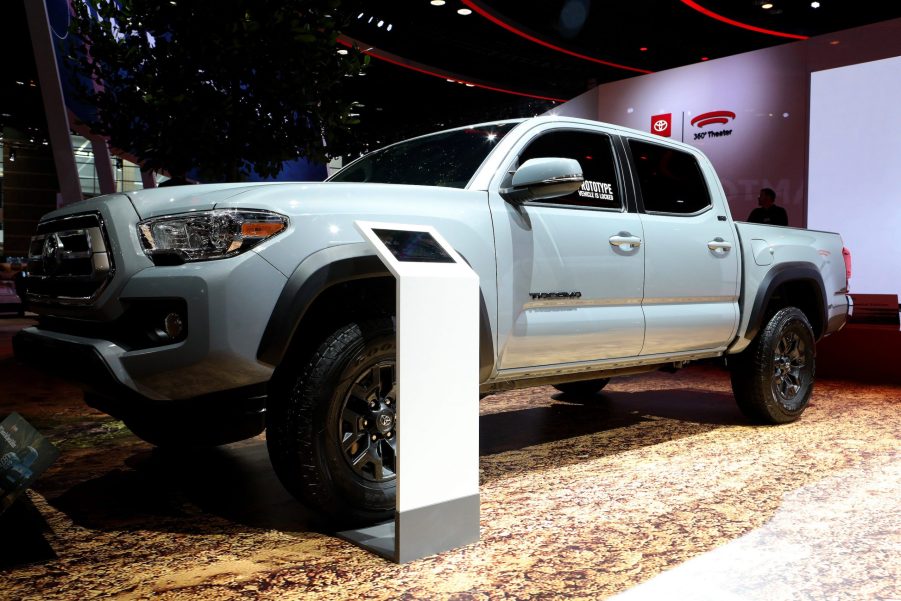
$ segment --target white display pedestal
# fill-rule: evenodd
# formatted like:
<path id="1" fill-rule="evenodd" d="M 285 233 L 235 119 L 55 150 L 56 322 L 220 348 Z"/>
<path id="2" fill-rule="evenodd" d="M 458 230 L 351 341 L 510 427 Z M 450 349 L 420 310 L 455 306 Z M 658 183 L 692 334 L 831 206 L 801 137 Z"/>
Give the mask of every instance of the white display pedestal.
<path id="1" fill-rule="evenodd" d="M 396 278 L 397 304 L 398 399 L 397 416 L 398 447 L 396 512 L 394 521 L 364 529 L 338 533 L 342 537 L 400 564 L 474 542 L 479 539 L 478 422 L 479 277 L 432 226 L 356 221 L 356 226 Z"/>

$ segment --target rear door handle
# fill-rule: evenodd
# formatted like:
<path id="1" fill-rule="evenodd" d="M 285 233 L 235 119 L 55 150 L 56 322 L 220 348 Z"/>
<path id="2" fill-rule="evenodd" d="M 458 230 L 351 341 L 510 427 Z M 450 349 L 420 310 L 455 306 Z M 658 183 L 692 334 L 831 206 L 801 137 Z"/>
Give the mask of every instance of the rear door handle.
<path id="1" fill-rule="evenodd" d="M 725 241 L 722 237 L 718 237 L 713 240 L 707 243 L 708 248 L 712 251 L 724 254 L 731 250 L 732 246 L 732 243 Z"/>
<path id="2" fill-rule="evenodd" d="M 625 251 L 629 251 L 640 246 L 642 242 L 641 238 L 630 234 L 629 232 L 621 232 L 616 235 L 610 237 L 609 241 L 611 245 L 617 247 L 621 250 Z"/>

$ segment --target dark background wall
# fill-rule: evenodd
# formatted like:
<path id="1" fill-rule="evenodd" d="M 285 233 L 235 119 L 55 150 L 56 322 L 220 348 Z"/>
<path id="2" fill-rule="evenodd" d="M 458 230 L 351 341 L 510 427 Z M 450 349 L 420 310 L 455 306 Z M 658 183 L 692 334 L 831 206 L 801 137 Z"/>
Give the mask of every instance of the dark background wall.
<path id="1" fill-rule="evenodd" d="M 59 188 L 52 153 L 49 146 L 15 148 L 15 161 L 10 161 L 10 152 L 14 149 L 4 144 L 3 151 L 4 177 L 2 183 L 4 226 L 4 256 L 26 257 L 30 239 L 34 232 L 35 225 L 42 215 L 56 208 L 57 192 Z"/>

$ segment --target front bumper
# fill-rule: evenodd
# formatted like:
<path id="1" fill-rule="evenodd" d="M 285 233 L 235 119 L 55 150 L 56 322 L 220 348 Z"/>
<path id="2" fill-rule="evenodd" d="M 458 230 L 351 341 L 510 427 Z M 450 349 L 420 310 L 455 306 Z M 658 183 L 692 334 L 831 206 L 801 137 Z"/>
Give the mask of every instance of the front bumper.
<path id="1" fill-rule="evenodd" d="M 206 432 L 229 431 L 229 438 L 225 441 L 238 440 L 256 435 L 263 430 L 265 417 L 266 385 L 262 383 L 184 400 L 167 400 L 151 398 L 142 392 L 122 369 L 116 357 L 122 352 L 113 345 L 99 341 L 91 343 L 67 335 L 45 331 L 32 327 L 21 331 L 12 339 L 16 359 L 78 383 L 83 387 L 87 404 L 129 424 L 168 423 L 171 431 L 178 431 L 178 424 L 188 424 L 183 434 L 186 441 L 191 441 L 191 428 L 200 427 Z"/>
<path id="2" fill-rule="evenodd" d="M 266 385 L 274 369 L 256 358 L 260 338 L 286 278 L 254 252 L 227 260 L 145 269 L 132 275 L 112 301 L 127 309 L 112 320 L 103 318 L 103 307 L 86 308 L 81 319 L 58 317 L 44 311 L 38 326 L 24 329 L 17 338 L 16 353 L 22 360 L 64 375 L 105 396 L 152 401 L 181 401 Z M 166 313 L 166 307 L 181 307 L 187 335 L 173 341 L 149 341 L 146 336 L 148 321 Z"/>
<path id="3" fill-rule="evenodd" d="M 53 374 L 79 383 L 87 389 L 100 391 L 111 396 L 120 396 L 133 397 L 137 394 L 133 386 L 129 387 L 122 380 L 130 382 L 127 374 L 120 372 L 117 376 L 101 352 L 103 344 L 99 341 L 92 345 L 63 334 L 42 331 L 35 327 L 29 327 L 16 334 L 13 339 L 13 350 L 17 360 Z M 107 354 L 113 350 L 108 348 Z"/>

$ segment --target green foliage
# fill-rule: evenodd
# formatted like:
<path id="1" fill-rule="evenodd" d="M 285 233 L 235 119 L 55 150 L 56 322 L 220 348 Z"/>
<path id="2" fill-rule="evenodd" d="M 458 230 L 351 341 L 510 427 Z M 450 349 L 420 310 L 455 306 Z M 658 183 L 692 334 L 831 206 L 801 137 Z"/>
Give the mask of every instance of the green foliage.
<path id="1" fill-rule="evenodd" d="M 355 149 L 353 103 L 346 89 L 349 79 L 364 69 L 368 58 L 353 49 L 347 55 L 337 54 L 336 38 L 354 7 L 338 0 L 93 0 L 90 4 L 73 2 L 76 13 L 66 52 L 81 77 L 77 85 L 80 99 L 96 108 L 96 116 L 88 123 L 93 131 L 108 136 L 111 146 L 130 151 L 141 158 L 143 169 L 164 170 L 180 176 L 195 167 L 209 181 L 238 181 L 254 169 L 265 177 L 277 175 L 283 162 L 301 156 L 318 163 Z"/>

